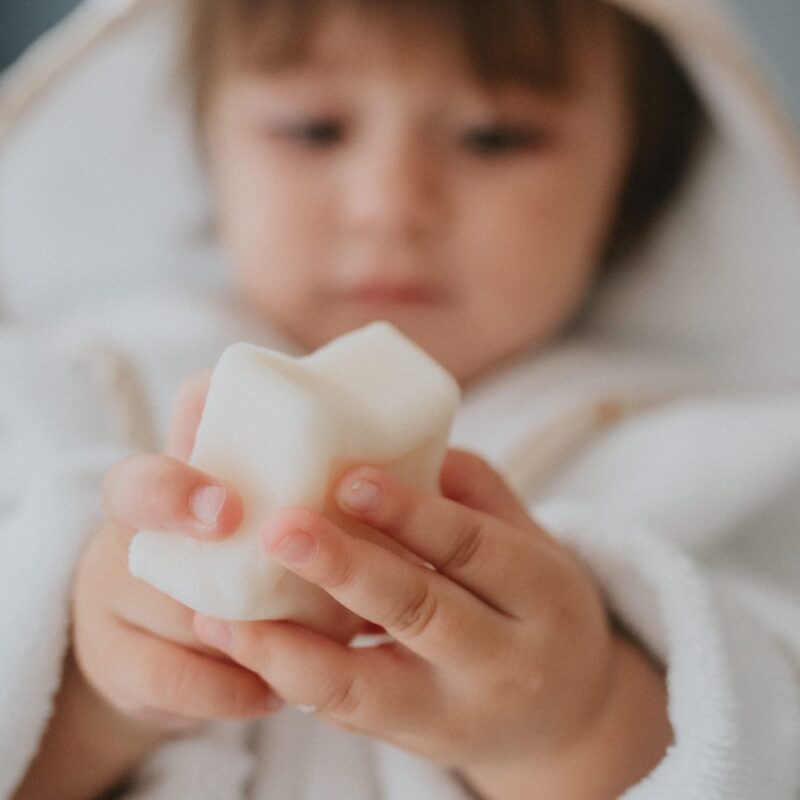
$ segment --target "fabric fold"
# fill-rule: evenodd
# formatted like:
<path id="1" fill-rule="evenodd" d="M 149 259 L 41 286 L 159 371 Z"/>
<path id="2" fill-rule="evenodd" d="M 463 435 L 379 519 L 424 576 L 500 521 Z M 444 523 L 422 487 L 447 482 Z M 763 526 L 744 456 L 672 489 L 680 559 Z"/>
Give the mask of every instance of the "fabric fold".
<path id="1" fill-rule="evenodd" d="M 61 667 L 68 641 L 70 590 L 74 569 L 85 542 L 103 521 L 102 482 L 107 469 L 132 451 L 115 426 L 115 414 L 100 386 L 46 334 L 7 328 L 0 338 L 0 466 L 3 479 L 0 501 L 0 715 L 0 797 L 6 797 L 22 777 L 35 752 L 52 710 L 53 697 L 60 683 Z"/>
<path id="2" fill-rule="evenodd" d="M 0 720 L 0 797 L 7 797 L 20 780 L 35 753 L 52 711 L 53 698 L 60 684 L 62 663 L 68 644 L 70 590 L 75 566 L 85 543 L 101 522 L 100 491 L 104 474 L 111 465 L 128 453 L 122 449 L 100 447 L 76 452 L 50 471 L 30 478 L 24 498 L 13 511 L 0 518 L 0 643 Z"/>
<path id="3" fill-rule="evenodd" d="M 533 507 L 532 514 L 556 538 L 574 550 L 598 581 L 613 612 L 665 668 L 669 700 L 669 715 L 676 740 L 654 772 L 623 795 L 624 800 L 668 800 L 679 797 L 694 800 L 752 799 L 767 796 L 775 800 L 795 800 L 800 759 L 799 696 L 792 665 L 781 647 L 759 626 L 734 591 L 719 592 L 694 561 L 671 543 L 621 515 L 608 516 L 592 506 L 556 502 Z"/>

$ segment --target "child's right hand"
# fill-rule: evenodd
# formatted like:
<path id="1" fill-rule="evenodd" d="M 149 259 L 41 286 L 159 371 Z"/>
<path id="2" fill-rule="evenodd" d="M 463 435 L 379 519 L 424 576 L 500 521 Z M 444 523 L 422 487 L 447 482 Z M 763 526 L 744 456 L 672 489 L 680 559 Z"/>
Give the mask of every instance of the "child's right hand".
<path id="1" fill-rule="evenodd" d="M 167 454 L 140 454 L 126 459 L 109 470 L 104 483 L 104 502 L 109 520 L 93 538 L 79 563 L 72 599 L 74 656 L 86 680 L 113 708 L 168 733 L 195 727 L 204 720 L 253 718 L 278 709 L 283 703 L 260 678 L 199 641 L 192 627 L 193 611 L 128 573 L 128 547 L 133 534 L 141 528 L 175 530 L 200 539 L 220 538 L 233 532 L 241 522 L 242 503 L 234 489 L 181 461 L 188 457 L 206 396 L 208 377 L 185 386 L 174 411 Z M 209 495 L 201 492 L 207 486 L 222 487 L 226 493 L 215 524 L 205 524 L 192 514 L 209 510 Z"/>

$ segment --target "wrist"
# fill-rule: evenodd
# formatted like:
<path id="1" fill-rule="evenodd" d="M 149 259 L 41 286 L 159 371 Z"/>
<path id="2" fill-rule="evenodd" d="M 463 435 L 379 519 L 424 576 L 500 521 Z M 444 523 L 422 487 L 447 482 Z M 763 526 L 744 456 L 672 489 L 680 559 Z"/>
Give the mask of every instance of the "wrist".
<path id="1" fill-rule="evenodd" d="M 667 695 L 662 671 L 636 644 L 620 635 L 614 635 L 614 675 L 606 703 L 592 725 L 578 740 L 554 753 L 532 754 L 530 758 L 509 763 L 471 766 L 458 770 L 458 774 L 485 800 L 522 800 L 529 797 L 535 785 L 537 799 L 546 800 L 568 797 L 575 800 L 611 800 L 642 779 L 660 762 L 673 738 L 667 712 Z"/>
<path id="2" fill-rule="evenodd" d="M 172 730 L 155 712 L 148 716 L 130 713 L 117 707 L 104 696 L 85 676 L 74 654 L 70 650 L 65 661 L 63 683 L 81 705 L 87 720 L 92 720 L 93 728 L 105 735 L 97 737 L 98 746 L 102 749 L 108 747 L 111 752 L 118 751 L 123 748 L 132 751 L 148 751 L 165 741 L 175 737 L 180 731 Z"/>
<path id="3" fill-rule="evenodd" d="M 61 686 L 55 701 L 55 708 L 37 754 L 13 797 L 17 800 L 51 800 L 75 800 L 100 796 L 131 774 L 138 764 L 168 738 L 165 734 L 138 722 L 112 707 L 86 680 L 70 651 L 65 660 Z"/>

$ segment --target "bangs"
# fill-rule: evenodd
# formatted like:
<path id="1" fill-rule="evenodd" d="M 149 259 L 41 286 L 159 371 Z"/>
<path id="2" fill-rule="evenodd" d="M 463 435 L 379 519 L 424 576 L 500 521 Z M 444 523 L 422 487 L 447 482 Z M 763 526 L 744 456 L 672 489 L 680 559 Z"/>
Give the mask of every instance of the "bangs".
<path id="1" fill-rule="evenodd" d="M 369 47 L 369 26 L 379 23 L 392 32 L 389 38 L 393 53 L 413 59 L 427 50 L 449 48 L 479 82 L 490 89 L 514 85 L 564 97 L 578 88 L 574 68 L 578 36 L 610 13 L 618 25 L 625 56 L 623 80 L 633 124 L 632 154 L 603 261 L 616 263 L 642 239 L 683 182 L 708 126 L 702 103 L 664 35 L 603 0 L 185 0 L 189 20 L 185 67 L 201 151 L 204 145 L 203 130 L 216 82 L 226 70 L 268 72 L 302 66 L 319 58 L 319 34 L 332 15 L 345 10 L 357 25 L 341 43 L 346 54 L 363 42 Z"/>
<path id="2" fill-rule="evenodd" d="M 200 117 L 203 112 L 204 99 L 221 67 L 267 72 L 304 65 L 312 58 L 315 36 L 328 14 L 344 9 L 366 23 L 380 22 L 389 26 L 399 49 L 413 54 L 414 48 L 452 44 L 464 57 L 467 65 L 478 81 L 489 87 L 512 83 L 554 93 L 564 91 L 568 83 L 567 33 L 571 16 L 597 4 L 597 0 L 200 0 L 190 1 L 189 73 L 195 76 Z"/>

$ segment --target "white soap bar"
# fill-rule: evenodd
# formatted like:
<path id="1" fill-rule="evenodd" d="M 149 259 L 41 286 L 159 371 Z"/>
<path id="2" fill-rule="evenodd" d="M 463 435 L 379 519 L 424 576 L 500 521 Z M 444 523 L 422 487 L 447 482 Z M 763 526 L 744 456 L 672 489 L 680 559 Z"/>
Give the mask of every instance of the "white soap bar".
<path id="1" fill-rule="evenodd" d="M 269 559 L 259 542 L 259 530 L 268 516 L 281 507 L 299 505 L 320 511 L 348 524 L 335 508 L 331 491 L 342 472 L 356 464 L 374 464 L 419 487 L 438 492 L 438 477 L 459 395 L 458 384 L 444 368 L 388 323 L 377 322 L 339 338 L 310 355 L 298 359 L 244 342 L 226 348 L 212 375 L 208 397 L 189 464 L 230 483 L 241 495 L 245 513 L 239 530 L 225 541 L 203 542 L 175 532 L 140 531 L 132 541 L 129 556 L 130 571 L 194 610 L 224 619 L 293 619 L 323 630 L 336 627 L 345 612 L 328 594 Z"/>

